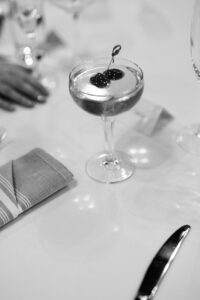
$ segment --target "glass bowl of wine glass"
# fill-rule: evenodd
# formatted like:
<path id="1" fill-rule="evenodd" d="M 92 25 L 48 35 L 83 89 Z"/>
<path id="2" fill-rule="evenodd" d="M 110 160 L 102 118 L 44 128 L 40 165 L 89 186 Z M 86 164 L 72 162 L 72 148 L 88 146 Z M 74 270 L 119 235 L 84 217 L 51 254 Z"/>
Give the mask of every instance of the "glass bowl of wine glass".
<path id="1" fill-rule="evenodd" d="M 120 58 L 115 58 L 109 65 L 109 57 L 105 57 L 81 63 L 72 70 L 69 76 L 69 90 L 72 97 L 76 104 L 84 110 L 99 117 L 103 120 L 105 141 L 105 150 L 96 154 L 91 158 L 88 161 L 86 165 L 86 171 L 89 176 L 98 182 L 109 183 L 121 182 L 134 174 L 135 167 L 128 154 L 114 149 L 112 136 L 114 123 L 116 116 L 129 110 L 139 101 L 143 92 L 144 86 L 143 71 L 137 64 L 126 59 Z"/>

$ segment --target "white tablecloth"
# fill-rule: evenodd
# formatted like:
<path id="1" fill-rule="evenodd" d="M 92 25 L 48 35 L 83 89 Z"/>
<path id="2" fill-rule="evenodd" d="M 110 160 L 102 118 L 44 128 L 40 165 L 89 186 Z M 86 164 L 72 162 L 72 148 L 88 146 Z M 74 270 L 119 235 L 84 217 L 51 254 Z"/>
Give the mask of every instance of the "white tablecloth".
<path id="1" fill-rule="evenodd" d="M 0 165 L 25 153 L 35 147 L 40 147 L 52 154 L 69 168 L 76 178 L 76 186 L 55 198 L 35 208 L 5 228 L 0 233 L 0 299 L 5 300 L 80 300 L 132 300 L 149 263 L 161 245 L 173 231 L 183 224 L 190 224 L 192 229 L 160 287 L 155 298 L 161 300 L 198 300 L 200 296 L 200 264 L 199 260 L 200 248 L 200 159 L 185 153 L 176 145 L 176 135 L 181 127 L 195 121 L 200 121 L 200 86 L 195 77 L 191 66 L 189 44 L 189 31 L 193 1 L 181 0 L 101 0 L 84 11 L 80 19 L 79 43 L 81 51 L 86 50 L 92 55 L 110 55 L 113 45 L 122 44 L 122 49 L 120 55 L 136 62 L 143 68 L 145 79 L 145 87 L 142 101 L 147 100 L 164 107 L 174 116 L 174 121 L 154 136 L 146 136 L 133 130 L 138 117 L 132 110 L 116 118 L 115 137 L 116 147 L 126 150 L 132 147 L 147 147 L 151 163 L 148 168 L 138 168 L 134 176 L 125 182 L 113 185 L 100 184 L 90 179 L 85 172 L 85 162 L 93 154 L 103 148 L 103 132 L 100 120 L 96 117 L 88 114 L 75 105 L 68 92 L 68 76 L 70 71 L 67 46 L 71 36 L 70 16 L 47 3 L 46 8 L 46 17 L 49 30 L 53 28 L 66 43 L 66 50 L 60 50 L 52 55 L 54 64 L 63 69 L 57 73 L 58 86 L 52 93 L 47 104 L 37 106 L 31 110 L 20 108 L 14 113 L 0 112 L 0 124 L 8 130 L 8 139 L 1 145 Z M 2 50 L 10 46 L 9 42 L 2 45 Z"/>

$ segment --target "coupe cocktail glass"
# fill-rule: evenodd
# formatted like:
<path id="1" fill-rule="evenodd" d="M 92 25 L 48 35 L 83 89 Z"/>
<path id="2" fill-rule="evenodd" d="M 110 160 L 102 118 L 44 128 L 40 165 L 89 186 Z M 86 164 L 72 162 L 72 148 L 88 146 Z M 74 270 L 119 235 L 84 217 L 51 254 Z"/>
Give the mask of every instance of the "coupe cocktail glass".
<path id="1" fill-rule="evenodd" d="M 102 73 L 108 69 L 109 57 L 81 63 L 72 70 L 69 77 L 69 90 L 73 99 L 81 108 L 90 113 L 98 116 L 102 118 L 104 126 L 105 144 L 105 151 L 98 153 L 88 160 L 86 167 L 87 174 L 97 181 L 105 183 L 113 183 L 122 181 L 133 175 L 135 168 L 128 154 L 115 150 L 113 144 L 113 138 L 112 136 L 115 116 L 129 110 L 137 103 L 141 96 L 144 88 L 143 73 L 140 67 L 136 64 L 128 60 L 120 58 L 116 58 L 109 67 L 111 71 L 116 69 L 123 73 L 123 78 L 111 80 L 109 84 L 105 87 L 99 87 L 92 84 L 90 79 L 98 73 L 104 74 Z"/>

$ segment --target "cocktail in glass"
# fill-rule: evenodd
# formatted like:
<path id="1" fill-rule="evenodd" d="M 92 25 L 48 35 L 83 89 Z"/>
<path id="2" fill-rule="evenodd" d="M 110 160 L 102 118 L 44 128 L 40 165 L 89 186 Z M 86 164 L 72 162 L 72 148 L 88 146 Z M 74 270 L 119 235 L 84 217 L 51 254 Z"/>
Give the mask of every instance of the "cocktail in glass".
<path id="1" fill-rule="evenodd" d="M 109 64 L 110 58 L 108 57 L 81 63 L 72 70 L 69 77 L 69 90 L 73 99 L 81 108 L 90 113 L 98 116 L 102 118 L 104 124 L 105 146 L 105 151 L 98 153 L 88 160 L 86 167 L 87 174 L 97 181 L 105 183 L 113 183 L 122 181 L 133 175 L 135 167 L 128 154 L 115 150 L 113 144 L 113 139 L 112 135 L 115 116 L 131 109 L 138 101 L 141 97 L 144 87 L 143 72 L 138 65 L 128 60 L 116 57 L 113 63 Z"/>

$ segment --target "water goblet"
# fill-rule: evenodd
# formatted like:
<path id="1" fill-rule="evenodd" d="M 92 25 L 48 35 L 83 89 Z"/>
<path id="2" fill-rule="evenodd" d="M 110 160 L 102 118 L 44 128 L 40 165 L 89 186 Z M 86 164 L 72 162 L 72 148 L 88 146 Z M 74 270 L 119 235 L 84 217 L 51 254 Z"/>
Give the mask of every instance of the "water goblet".
<path id="1" fill-rule="evenodd" d="M 190 35 L 190 51 L 192 64 L 194 71 L 197 80 L 200 80 L 200 0 L 196 0 L 194 4 L 193 13 L 191 22 Z M 200 156 L 200 123 L 195 123 L 190 125 L 183 128 L 180 133 L 177 140 L 178 145 L 186 152 L 189 153 Z"/>
<path id="2" fill-rule="evenodd" d="M 69 77 L 69 90 L 72 97 L 76 104 L 86 111 L 100 117 L 103 121 L 104 126 L 105 150 L 95 155 L 89 159 L 86 165 L 86 172 L 91 178 L 99 182 L 106 183 L 114 183 L 123 181 L 133 175 L 135 170 L 135 166 L 128 154 L 114 149 L 113 142 L 113 128 L 116 115 L 120 114 L 129 110 L 137 103 L 141 96 L 144 88 L 143 71 L 137 64 L 126 59 L 120 58 L 116 58 L 108 68 L 109 57 L 105 58 L 101 58 L 81 63 L 72 70 Z"/>

